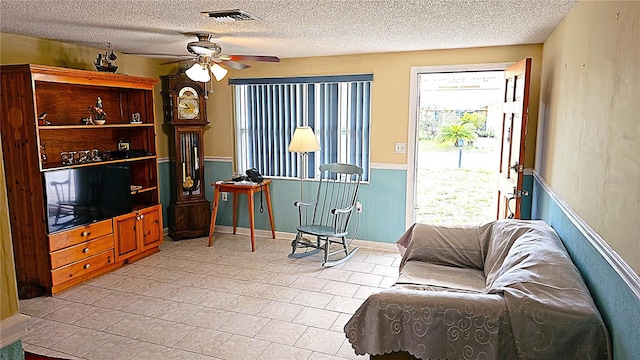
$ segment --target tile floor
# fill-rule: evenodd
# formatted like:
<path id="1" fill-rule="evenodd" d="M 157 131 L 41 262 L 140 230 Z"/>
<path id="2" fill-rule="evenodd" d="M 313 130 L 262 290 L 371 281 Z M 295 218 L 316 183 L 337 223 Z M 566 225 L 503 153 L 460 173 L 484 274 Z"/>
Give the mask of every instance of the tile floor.
<path id="1" fill-rule="evenodd" d="M 42 297 L 20 301 L 21 312 L 32 317 L 23 344 L 26 351 L 71 359 L 154 359 L 294 360 L 365 359 L 355 355 L 342 329 L 352 314 L 368 295 L 380 288 L 388 287 L 396 280 L 400 258 L 398 252 L 363 247 L 347 262 L 331 268 L 321 268 L 321 254 L 299 259 L 287 259 L 290 249 L 289 240 L 257 237 L 257 252 L 251 253 L 249 236 L 224 234 L 216 235 L 212 248 L 207 248 L 207 238 L 194 239 L 175 242 L 167 238 L 158 253 L 51 297 Z"/>

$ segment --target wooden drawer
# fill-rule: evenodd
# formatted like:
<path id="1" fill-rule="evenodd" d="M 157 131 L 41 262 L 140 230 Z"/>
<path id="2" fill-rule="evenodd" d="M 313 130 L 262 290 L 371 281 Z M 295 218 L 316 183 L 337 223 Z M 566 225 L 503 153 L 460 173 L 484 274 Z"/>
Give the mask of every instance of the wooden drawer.
<path id="1" fill-rule="evenodd" d="M 97 270 L 114 262 L 114 254 L 113 250 L 109 250 L 102 253 L 54 270 L 52 270 L 52 282 L 54 286 Z"/>
<path id="2" fill-rule="evenodd" d="M 101 237 L 112 233 L 112 220 L 110 219 L 78 227 L 67 231 L 48 235 L 49 240 L 50 252 L 52 252 L 71 246 Z"/>
<path id="3" fill-rule="evenodd" d="M 76 245 L 54 252 L 50 254 L 52 270 L 87 258 L 114 248 L 113 233 L 100 238 Z"/>

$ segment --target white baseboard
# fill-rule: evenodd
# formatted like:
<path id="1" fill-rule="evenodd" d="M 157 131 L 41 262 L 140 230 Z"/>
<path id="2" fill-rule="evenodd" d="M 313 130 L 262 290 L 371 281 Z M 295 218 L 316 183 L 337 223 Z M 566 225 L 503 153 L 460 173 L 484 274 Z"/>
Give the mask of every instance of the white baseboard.
<path id="1" fill-rule="evenodd" d="M 394 252 L 399 251 L 395 243 L 387 243 L 365 240 L 354 239 L 351 245 L 355 246 L 383 251 Z M 290 241 L 295 239 L 296 233 L 280 232 L 276 231 L 276 238 L 285 241 Z M 228 234 L 233 234 L 233 227 L 216 225 L 215 230 L 217 232 Z M 261 237 L 271 237 L 271 231 L 269 230 L 255 229 L 255 235 Z M 250 229 L 238 227 L 236 230 L 236 234 L 250 236 Z"/>
<path id="2" fill-rule="evenodd" d="M 290 241 L 295 238 L 295 234 L 290 233 L 286 232 L 282 232 L 276 231 L 276 239 L 281 239 L 286 241 Z M 215 232 L 229 234 L 233 234 L 233 227 L 229 226 L 215 225 Z M 270 230 L 255 229 L 255 235 L 261 237 L 271 237 L 272 235 Z M 250 236 L 250 228 L 237 227 L 236 234 Z"/>
<path id="3" fill-rule="evenodd" d="M 390 252 L 399 252 L 398 248 L 395 242 L 393 243 L 388 243 L 366 240 L 362 240 L 354 239 L 352 243 L 355 246 L 383 251 Z"/>
<path id="4" fill-rule="evenodd" d="M 0 348 L 3 348 L 21 339 L 25 336 L 26 332 L 26 328 L 30 320 L 30 317 L 23 314 L 17 313 L 13 315 L 0 321 Z"/>

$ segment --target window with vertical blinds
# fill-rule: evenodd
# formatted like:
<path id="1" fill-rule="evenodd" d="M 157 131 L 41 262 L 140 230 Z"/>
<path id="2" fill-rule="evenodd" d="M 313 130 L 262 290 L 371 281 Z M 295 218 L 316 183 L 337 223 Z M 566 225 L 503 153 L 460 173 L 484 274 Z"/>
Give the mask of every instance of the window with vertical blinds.
<path id="1" fill-rule="evenodd" d="M 289 152 L 288 147 L 296 127 L 307 125 L 313 129 L 320 145 L 320 151 L 308 154 L 308 173 L 310 178 L 316 177 L 318 168 L 321 164 L 336 162 L 358 165 L 364 169 L 363 180 L 369 180 L 370 148 L 370 107 L 372 74 L 310 77 L 243 79 L 233 79 L 228 82 L 233 86 L 236 135 L 236 169 L 242 172 L 250 168 L 257 168 L 263 175 L 279 177 L 299 177 L 301 163 L 299 154 Z"/>

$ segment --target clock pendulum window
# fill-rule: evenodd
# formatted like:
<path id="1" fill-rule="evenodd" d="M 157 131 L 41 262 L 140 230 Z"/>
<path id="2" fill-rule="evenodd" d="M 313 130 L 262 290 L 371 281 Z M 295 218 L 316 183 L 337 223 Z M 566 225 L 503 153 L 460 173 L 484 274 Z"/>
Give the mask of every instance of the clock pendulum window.
<path id="1" fill-rule="evenodd" d="M 172 132 L 170 139 L 170 160 L 171 198 L 168 209 L 169 236 L 174 240 L 194 238 L 208 235 L 211 208 L 210 203 L 205 197 L 204 160 L 204 129 L 208 124 L 206 110 L 205 90 L 202 83 L 190 80 L 181 68 L 175 75 L 162 76 L 162 93 L 164 105 L 164 117 Z"/>

